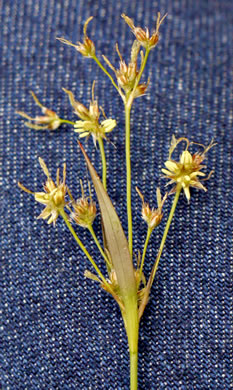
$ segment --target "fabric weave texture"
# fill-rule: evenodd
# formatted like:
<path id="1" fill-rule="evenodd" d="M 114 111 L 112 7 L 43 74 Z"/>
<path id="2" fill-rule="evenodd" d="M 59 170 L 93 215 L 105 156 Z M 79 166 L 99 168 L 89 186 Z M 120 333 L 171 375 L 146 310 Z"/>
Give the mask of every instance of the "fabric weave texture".
<path id="1" fill-rule="evenodd" d="M 116 119 L 118 124 L 110 136 L 111 142 L 106 147 L 108 166 L 108 189 L 126 232 L 127 222 L 125 194 L 124 121 L 122 102 L 110 82 L 91 60 L 85 59 L 72 48 L 61 44 L 56 38 L 62 36 L 74 42 L 80 40 L 84 21 L 91 15 L 95 17 L 88 27 L 88 33 L 95 43 L 98 54 L 103 53 L 117 65 L 118 59 L 114 47 L 116 40 L 124 57 L 129 57 L 133 35 L 121 17 L 122 11 L 134 19 L 136 25 L 154 27 L 157 13 L 169 13 L 161 29 L 161 38 L 157 48 L 152 51 L 144 77 L 151 77 L 147 95 L 136 100 L 132 115 L 132 148 L 134 251 L 141 250 L 146 233 L 146 226 L 140 219 L 141 202 L 134 188 L 138 186 L 150 203 L 155 205 L 157 185 L 165 192 L 161 169 L 167 158 L 172 134 L 205 144 L 214 138 L 218 145 L 208 153 L 208 167 L 215 170 L 212 178 L 206 182 L 208 193 L 193 190 L 190 205 L 182 195 L 174 217 L 152 290 L 150 301 L 141 323 L 139 350 L 139 390 L 228 390 L 232 388 L 233 357 L 232 352 L 232 240 L 233 168 L 232 61 L 233 5 L 231 0 L 121 0 L 115 1 L 109 0 L 7 0 L 0 2 L 1 56 L 0 83 L 0 159 L 1 210 L 0 227 L 1 241 L 0 304 L 1 308 L 0 343 L 0 387 L 5 390 L 53 390 L 84 389 L 129 390 L 129 362 L 126 337 L 118 307 L 113 300 L 90 280 L 84 278 L 84 271 L 91 268 L 60 219 L 55 228 L 36 218 L 43 208 L 17 187 L 18 179 L 32 190 L 41 191 L 45 178 L 38 162 L 39 155 L 44 159 L 54 177 L 57 168 L 67 163 L 67 182 L 76 198 L 80 195 L 79 178 L 88 180 L 88 173 L 82 156 L 77 146 L 77 136 L 71 126 L 63 126 L 54 132 L 29 130 L 14 111 L 22 110 L 33 116 L 40 113 L 28 91 L 33 90 L 44 105 L 56 111 L 60 117 L 76 120 L 62 87 L 72 90 L 78 100 L 87 105 L 91 97 L 91 84 L 96 79 L 96 94 L 107 115 Z M 147 277 L 155 258 L 172 200 L 170 196 L 165 208 L 165 218 L 150 242 L 145 268 Z M 104 266 L 86 230 L 76 229 L 103 271 Z M 99 152 L 90 140 L 84 145 L 99 174 L 101 169 Z M 100 215 L 93 225 L 97 235 L 101 236 Z"/>

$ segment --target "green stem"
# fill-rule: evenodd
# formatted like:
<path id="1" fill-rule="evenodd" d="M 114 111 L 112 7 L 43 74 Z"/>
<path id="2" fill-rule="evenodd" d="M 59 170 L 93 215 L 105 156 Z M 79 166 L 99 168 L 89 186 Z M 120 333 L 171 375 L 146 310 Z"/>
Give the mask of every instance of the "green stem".
<path id="1" fill-rule="evenodd" d="M 138 352 L 130 352 L 130 390 L 137 390 L 138 380 L 137 376 L 138 368 Z"/>
<path id="2" fill-rule="evenodd" d="M 60 119 L 60 123 L 65 123 L 73 125 L 75 124 L 75 122 L 69 121 L 70 120 Z"/>
<path id="3" fill-rule="evenodd" d="M 140 68 L 139 74 L 138 74 L 136 82 L 134 87 L 136 90 L 136 88 L 138 85 L 140 81 L 142 74 L 144 71 L 148 58 L 150 51 L 149 49 L 146 49 L 144 58 Z"/>
<path id="4" fill-rule="evenodd" d="M 102 163 L 102 181 L 105 191 L 107 188 L 107 184 L 106 179 L 107 175 L 106 160 L 104 148 L 103 139 L 100 137 L 98 140 L 101 155 Z"/>
<path id="5" fill-rule="evenodd" d="M 88 229 L 90 232 L 101 254 L 106 262 L 106 263 L 110 270 L 111 269 L 111 265 L 108 259 L 108 258 L 104 252 L 99 242 L 93 229 L 92 225 L 90 225 L 89 224 Z"/>
<path id="6" fill-rule="evenodd" d="M 107 70 L 102 64 L 96 56 L 91 57 L 94 59 L 97 64 L 102 70 L 109 78 L 114 86 L 117 90 L 119 93 L 119 89 L 113 78 L 109 72 Z"/>
<path id="7" fill-rule="evenodd" d="M 139 286 L 140 284 L 141 279 L 144 263 L 145 257 L 147 249 L 147 248 L 151 234 L 153 230 L 149 227 L 148 226 L 147 234 L 144 246 L 143 253 L 140 266 L 139 277 Z"/>
<path id="8" fill-rule="evenodd" d="M 123 316 L 124 321 L 128 339 L 129 350 L 130 356 L 130 390 L 137 390 L 138 376 L 138 348 L 139 328 L 138 305 L 137 300 L 132 296 L 131 298 L 129 297 L 124 301 L 125 305 L 125 312 Z"/>
<path id="9" fill-rule="evenodd" d="M 60 214 L 64 220 L 71 233 L 78 244 L 79 246 L 85 254 L 100 277 L 105 285 L 108 286 L 110 286 L 109 285 L 105 278 L 98 267 L 93 259 L 89 253 L 84 245 L 78 237 L 68 219 L 68 217 L 64 210 L 60 210 Z"/>
<path id="10" fill-rule="evenodd" d="M 142 316 L 146 306 L 148 302 L 150 290 L 157 270 L 160 259 L 164 246 L 170 226 L 179 198 L 182 187 L 178 186 L 176 192 L 167 222 L 165 228 L 161 242 L 157 256 L 148 281 L 146 286 L 144 295 L 139 308 L 139 320 L 140 320 Z"/>
<path id="11" fill-rule="evenodd" d="M 116 295 L 100 270 L 93 259 L 89 253 L 86 248 L 78 237 L 68 219 L 68 217 L 63 208 L 59 212 L 74 238 L 82 250 L 89 260 L 99 276 L 103 282 L 108 292 L 110 292 L 114 298 L 118 303 L 120 307 L 124 310 L 122 303 Z"/>
<path id="12" fill-rule="evenodd" d="M 145 55 L 145 56 L 135 83 L 133 90 L 126 99 L 125 106 L 125 150 L 126 160 L 127 182 L 127 205 L 128 227 L 128 236 L 129 250 L 132 257 L 133 247 L 132 217 L 131 194 L 131 167 L 130 144 L 130 114 L 132 105 L 134 98 L 134 93 L 139 83 L 147 61 L 150 50 L 147 49 Z"/>
<path id="13" fill-rule="evenodd" d="M 127 103 L 125 106 L 125 132 L 126 130 L 125 139 L 125 151 L 126 161 L 127 183 L 127 205 L 128 227 L 128 238 L 129 250 L 132 257 L 133 247 L 133 242 L 132 221 L 132 217 L 131 196 L 131 166 L 130 145 L 130 114 L 131 108 L 127 106 Z"/>
<path id="14" fill-rule="evenodd" d="M 165 228 L 161 242 L 158 253 L 155 263 L 153 267 L 152 274 L 152 284 L 157 270 L 160 259 L 164 246 L 167 236 L 170 226 L 175 210 L 178 202 L 181 190 L 181 187 L 178 187 L 176 191 L 176 192 L 170 212 Z"/>

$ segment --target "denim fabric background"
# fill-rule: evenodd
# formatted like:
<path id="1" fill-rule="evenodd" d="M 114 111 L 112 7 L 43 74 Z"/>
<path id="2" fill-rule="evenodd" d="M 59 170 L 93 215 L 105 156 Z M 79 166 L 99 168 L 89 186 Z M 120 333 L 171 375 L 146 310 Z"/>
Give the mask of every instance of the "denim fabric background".
<path id="1" fill-rule="evenodd" d="M 218 145 L 208 153 L 208 167 L 216 172 L 206 184 L 208 193 L 193 190 L 190 205 L 182 196 L 175 215 L 152 290 L 151 299 L 141 323 L 139 367 L 139 390 L 230 389 L 232 385 L 232 354 L 230 339 L 232 334 L 230 266 L 232 262 L 232 181 L 233 177 L 232 150 L 233 144 L 232 121 L 232 20 L 233 6 L 231 0 L 125 0 L 49 0 L 1 0 L 1 82 L 0 86 L 1 142 L 1 310 L 0 375 L 2 388 L 11 390 L 74 389 L 100 389 L 125 390 L 129 388 L 127 343 L 119 310 L 111 298 L 91 281 L 84 278 L 84 271 L 91 268 L 60 219 L 55 228 L 36 218 L 43 208 L 34 199 L 17 188 L 18 179 L 31 189 L 41 191 L 45 177 L 38 163 L 38 155 L 45 160 L 52 174 L 66 161 L 68 168 L 67 183 L 76 197 L 80 194 L 79 179 L 88 177 L 83 158 L 77 147 L 77 136 L 69 126 L 63 126 L 54 132 L 29 130 L 14 112 L 20 109 L 34 115 L 40 112 L 28 92 L 32 89 L 46 106 L 57 111 L 61 117 L 75 119 L 62 87 L 71 89 L 79 100 L 88 105 L 90 98 L 92 80 L 97 79 L 96 93 L 107 114 L 117 119 L 118 125 L 110 137 L 115 146 L 107 144 L 107 155 L 109 170 L 108 189 L 125 228 L 126 222 L 124 150 L 124 120 L 121 101 L 109 81 L 91 60 L 85 59 L 72 48 L 61 44 L 55 38 L 61 35 L 74 42 L 80 39 L 84 22 L 91 14 L 95 17 L 88 27 L 89 34 L 95 42 L 98 53 L 104 53 L 117 65 L 118 59 L 113 47 L 117 40 L 124 56 L 128 57 L 133 37 L 129 29 L 120 16 L 122 11 L 134 18 L 136 25 L 154 27 L 158 10 L 168 15 L 161 29 L 161 39 L 156 49 L 151 53 L 144 80 L 149 76 L 151 80 L 147 95 L 137 100 L 133 110 L 132 145 L 133 188 L 137 184 L 151 204 L 156 201 L 156 186 L 166 184 L 161 177 L 161 169 L 167 157 L 172 134 L 207 144 L 214 137 Z M 147 228 L 140 220 L 140 199 L 133 189 L 134 251 L 141 249 Z M 172 200 L 171 196 L 165 207 L 165 218 L 150 242 L 145 271 L 147 276 L 153 263 Z M 97 169 L 101 173 L 99 154 L 90 140 L 85 146 Z M 77 228 L 81 238 L 85 241 L 104 271 L 103 262 L 97 255 L 88 233 Z M 94 225 L 98 237 L 100 233 L 99 215 Z"/>

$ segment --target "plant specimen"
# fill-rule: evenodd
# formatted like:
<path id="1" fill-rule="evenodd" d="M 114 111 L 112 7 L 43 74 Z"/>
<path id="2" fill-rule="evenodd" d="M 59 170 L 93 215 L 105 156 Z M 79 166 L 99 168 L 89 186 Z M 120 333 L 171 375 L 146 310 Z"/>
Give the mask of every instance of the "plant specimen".
<path id="1" fill-rule="evenodd" d="M 93 228 L 93 222 L 96 216 L 97 206 L 93 200 L 89 185 L 89 195 L 85 195 L 83 185 L 81 180 L 81 197 L 75 200 L 66 182 L 66 168 L 64 164 L 62 181 L 58 168 L 55 182 L 54 182 L 45 163 L 40 157 L 39 162 L 46 176 L 46 181 L 44 185 L 44 192 L 33 192 L 19 183 L 22 190 L 34 195 L 36 201 L 46 206 L 38 218 L 42 218 L 55 225 L 58 217 L 62 217 L 73 237 L 90 262 L 95 272 L 87 270 L 84 275 L 96 282 L 115 299 L 120 308 L 127 335 L 130 355 L 130 390 L 136 390 L 138 386 L 138 341 L 140 320 L 148 302 L 151 289 L 169 229 L 181 191 L 183 191 L 189 203 L 190 200 L 190 187 L 206 190 L 200 179 L 205 176 L 203 163 L 210 148 L 214 146 L 213 141 L 207 146 L 191 142 L 185 137 L 177 139 L 173 135 L 168 157 L 162 172 L 173 186 L 169 193 L 165 193 L 163 197 L 159 188 L 157 188 L 157 206 L 151 208 L 138 188 L 136 189 L 142 201 L 141 215 L 147 226 L 147 233 L 142 252 L 134 265 L 131 190 L 131 167 L 130 136 L 131 110 L 135 99 L 145 94 L 149 84 L 149 79 L 145 84 L 141 80 L 150 52 L 155 48 L 159 41 L 159 29 L 166 15 L 162 18 L 158 12 L 155 31 L 150 34 L 148 29 L 144 29 L 135 26 L 133 20 L 123 14 L 122 17 L 129 26 L 136 38 L 132 44 L 130 60 L 128 64 L 124 61 L 117 44 L 116 48 L 120 61 L 119 68 L 115 68 L 107 57 L 103 55 L 101 60 L 97 56 L 94 42 L 87 36 L 87 27 L 92 18 L 91 16 L 84 24 L 84 38 L 82 43 L 74 44 L 63 38 L 58 39 L 63 43 L 72 46 L 85 57 L 94 60 L 110 80 L 123 101 L 125 117 L 125 136 L 126 190 L 128 229 L 127 239 L 119 218 L 107 193 L 107 166 L 104 141 L 108 139 L 108 135 L 117 125 L 115 119 L 108 118 L 95 97 L 95 80 L 92 86 L 92 98 L 88 108 L 78 101 L 71 90 L 64 89 L 78 119 L 74 122 L 69 120 L 60 118 L 55 112 L 43 106 L 32 92 L 36 104 L 42 109 L 43 116 L 37 116 L 33 118 L 23 112 L 17 113 L 29 120 L 26 125 L 37 130 L 56 130 L 61 124 L 70 124 L 78 134 L 80 138 L 91 136 L 95 146 L 99 148 L 102 164 L 102 178 L 99 177 L 81 143 L 79 144 L 84 156 L 95 190 L 101 215 L 104 248 L 100 243 Z M 173 202 L 154 264 L 147 281 L 143 271 L 149 241 L 153 232 L 159 225 L 163 217 L 163 207 L 168 195 L 175 194 Z M 74 228 L 75 224 L 83 228 L 88 229 L 106 265 L 106 276 L 102 273 L 96 261 L 90 254 L 87 247 L 80 238 L 81 233 L 77 234 Z M 186 145 L 177 162 L 173 158 L 173 153 L 182 145 Z M 198 149 L 195 153 L 191 153 L 193 148 Z"/>

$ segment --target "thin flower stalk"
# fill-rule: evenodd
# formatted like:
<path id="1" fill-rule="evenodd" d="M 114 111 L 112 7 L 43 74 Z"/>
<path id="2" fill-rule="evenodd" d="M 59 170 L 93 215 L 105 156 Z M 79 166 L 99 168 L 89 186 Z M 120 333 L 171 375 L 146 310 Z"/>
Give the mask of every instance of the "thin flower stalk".
<path id="1" fill-rule="evenodd" d="M 102 182 L 105 189 L 106 191 L 107 187 L 107 168 L 105 152 L 104 147 L 103 139 L 101 138 L 98 139 L 98 140 L 100 152 L 101 153 L 102 167 Z"/>
<path id="2" fill-rule="evenodd" d="M 151 235 L 153 230 L 149 227 L 148 226 L 147 233 L 144 245 L 143 252 L 140 265 L 139 274 L 138 281 L 139 279 L 139 287 L 140 285 L 140 284 L 142 277 L 143 270 L 145 258 L 147 250 L 147 249 Z"/>
<path id="3" fill-rule="evenodd" d="M 139 308 L 139 320 L 140 320 L 142 316 L 146 306 L 148 302 L 150 290 L 153 283 L 154 279 L 159 263 L 166 240 L 167 236 L 172 220 L 179 198 L 181 190 L 181 186 L 178 186 L 176 192 L 175 198 L 174 198 L 171 210 L 167 221 L 163 235 L 158 252 L 155 262 L 150 275 L 149 279 L 147 283 L 146 292 L 143 298 Z"/>
<path id="4" fill-rule="evenodd" d="M 141 281 L 145 257 L 147 248 L 152 231 L 160 224 L 163 217 L 163 214 L 162 209 L 165 202 L 167 198 L 167 192 L 165 195 L 162 200 L 160 189 L 161 188 L 157 188 L 156 192 L 157 202 L 157 208 L 150 208 L 149 204 L 144 201 L 144 197 L 138 188 L 136 186 L 136 191 L 137 191 L 142 201 L 142 219 L 146 222 L 148 227 L 147 234 L 144 246 L 143 253 L 140 266 L 139 275 L 139 286 Z"/>
<path id="5" fill-rule="evenodd" d="M 158 254 L 154 265 L 152 271 L 151 275 L 152 275 L 151 283 L 152 285 L 155 276 L 163 249 L 166 241 L 167 235 L 169 231 L 170 226 L 175 212 L 179 198 L 181 190 L 181 186 L 177 186 L 176 192 L 171 209 L 169 215 L 165 228 L 163 235 L 158 252 Z"/>
<path id="6" fill-rule="evenodd" d="M 69 221 L 69 219 L 67 215 L 64 210 L 60 210 L 60 214 L 71 233 L 75 240 L 90 262 L 102 281 L 107 291 L 111 293 L 111 294 L 118 303 L 122 310 L 124 310 L 124 306 L 119 298 L 112 289 L 110 285 L 107 281 L 97 265 L 90 254 L 89 253 L 84 245 L 77 235 Z"/>
<path id="7" fill-rule="evenodd" d="M 97 55 L 93 56 L 93 58 L 96 63 L 100 68 L 108 77 L 113 85 L 117 91 L 119 94 L 120 92 L 120 94 L 122 98 L 122 93 L 121 95 L 119 88 L 115 82 L 113 78 L 109 72 L 107 70 L 96 56 Z"/>
<path id="8" fill-rule="evenodd" d="M 104 259 L 109 270 L 110 269 L 111 271 L 112 265 L 109 261 L 108 257 L 107 256 L 104 252 L 99 242 L 98 238 L 97 238 L 93 228 L 91 224 L 90 226 L 89 224 L 88 229 L 92 236 L 94 240 L 96 245 Z"/>

